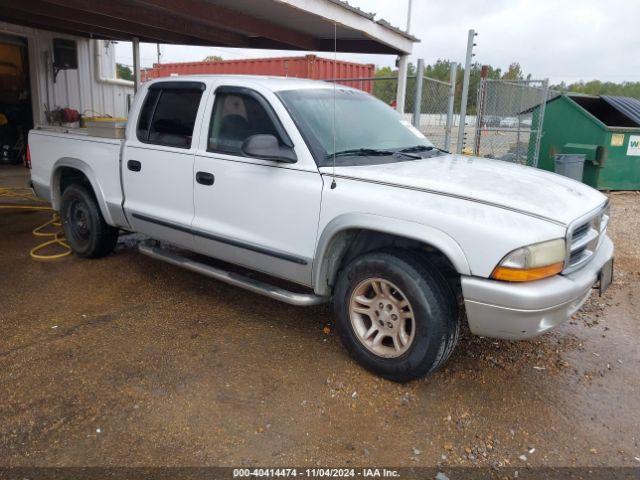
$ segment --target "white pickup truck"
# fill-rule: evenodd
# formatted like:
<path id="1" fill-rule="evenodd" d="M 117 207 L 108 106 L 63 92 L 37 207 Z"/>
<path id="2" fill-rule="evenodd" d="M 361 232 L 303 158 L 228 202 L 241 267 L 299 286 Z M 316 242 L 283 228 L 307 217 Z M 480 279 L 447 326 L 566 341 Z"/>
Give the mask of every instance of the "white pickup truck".
<path id="1" fill-rule="evenodd" d="M 440 150 L 384 103 L 359 90 L 309 80 L 240 76 L 197 76 L 162 79 L 145 84 L 135 97 L 123 141 L 37 127 L 29 133 L 33 188 L 39 197 L 49 200 L 62 217 L 66 238 L 78 257 L 101 257 L 113 251 L 120 230 L 142 233 L 151 239 L 138 247 L 143 253 L 294 305 L 310 305 L 333 300 L 340 336 L 350 352 L 365 367 L 391 380 L 406 381 L 437 369 L 452 353 L 464 315 L 474 335 L 521 340 L 536 336 L 565 321 L 583 304 L 595 285 L 604 290 L 612 280 L 613 246 L 606 232 L 609 215 L 607 198 L 596 190 L 562 176 L 496 160 L 453 155 Z M 260 280 L 255 273 L 238 273 L 238 267 L 262 273 Z"/>

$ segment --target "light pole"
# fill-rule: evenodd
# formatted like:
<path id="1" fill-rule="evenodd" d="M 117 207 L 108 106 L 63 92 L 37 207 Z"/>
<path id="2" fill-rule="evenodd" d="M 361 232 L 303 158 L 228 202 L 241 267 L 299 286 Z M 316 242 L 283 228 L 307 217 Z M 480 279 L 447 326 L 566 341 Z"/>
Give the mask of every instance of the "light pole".
<path id="1" fill-rule="evenodd" d="M 408 54 L 398 56 L 397 67 L 398 65 L 398 79 L 396 95 L 396 109 L 399 113 L 404 114 L 404 110 L 406 93 L 407 72 L 408 64 Z M 409 33 L 412 10 L 412 0 L 408 0 L 408 6 L 407 19 L 406 32 Z"/>
<path id="2" fill-rule="evenodd" d="M 407 23 L 406 21 L 406 32 L 409 33 L 410 31 L 411 22 L 412 8 L 412 0 L 408 0 Z"/>

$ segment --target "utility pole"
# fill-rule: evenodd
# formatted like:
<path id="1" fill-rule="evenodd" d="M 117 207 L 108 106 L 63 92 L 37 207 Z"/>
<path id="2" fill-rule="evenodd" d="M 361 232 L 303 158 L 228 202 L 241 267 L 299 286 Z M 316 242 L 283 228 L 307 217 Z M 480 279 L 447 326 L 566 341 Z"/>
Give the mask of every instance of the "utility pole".
<path id="1" fill-rule="evenodd" d="M 410 31 L 411 22 L 412 10 L 412 0 L 408 0 L 408 10 L 407 14 L 406 31 L 408 34 Z"/>
<path id="2" fill-rule="evenodd" d="M 463 84 L 460 112 L 460 116 L 457 149 L 457 153 L 461 154 L 464 147 L 464 139 L 466 120 L 467 105 L 471 64 L 473 55 L 473 47 L 477 45 L 474 43 L 476 34 L 473 28 L 468 31 L 468 37 Z"/>
<path id="3" fill-rule="evenodd" d="M 157 64 L 160 64 L 161 62 L 161 48 L 159 43 L 157 43 Z"/>
<path id="4" fill-rule="evenodd" d="M 398 79 L 396 97 L 396 109 L 399 113 L 404 114 L 405 101 L 406 95 L 407 69 L 408 69 L 408 55 L 404 54 L 397 57 L 398 75 Z M 408 0 L 408 6 L 406 32 L 409 33 L 412 11 L 412 0 Z"/>

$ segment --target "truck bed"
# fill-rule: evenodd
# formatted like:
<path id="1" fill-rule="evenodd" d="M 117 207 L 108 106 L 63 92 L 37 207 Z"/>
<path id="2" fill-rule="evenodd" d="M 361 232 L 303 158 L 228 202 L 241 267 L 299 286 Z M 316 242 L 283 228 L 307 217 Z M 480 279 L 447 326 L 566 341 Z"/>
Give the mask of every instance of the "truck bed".
<path id="1" fill-rule="evenodd" d="M 53 191 L 50 186 L 55 184 L 54 173 L 61 166 L 78 169 L 88 178 L 99 200 L 106 222 L 117 226 L 117 222 L 111 214 L 121 208 L 123 197 L 120 179 L 120 153 L 123 140 L 106 138 L 88 135 L 85 129 L 61 127 L 37 127 L 30 131 L 28 143 L 31 157 L 31 177 L 34 189 L 39 197 L 52 202 L 54 208 L 59 209 L 59 192 Z"/>

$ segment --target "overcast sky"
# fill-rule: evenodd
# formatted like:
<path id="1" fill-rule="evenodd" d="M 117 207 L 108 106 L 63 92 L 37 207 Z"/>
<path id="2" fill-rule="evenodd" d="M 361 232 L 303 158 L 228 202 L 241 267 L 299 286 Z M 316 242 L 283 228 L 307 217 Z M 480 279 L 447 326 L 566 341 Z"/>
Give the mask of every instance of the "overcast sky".
<path id="1" fill-rule="evenodd" d="M 640 0 L 414 0 L 410 32 L 422 41 L 414 46 L 411 62 L 422 56 L 428 64 L 440 58 L 463 62 L 468 29 L 473 28 L 478 32 L 476 52 L 476 60 L 504 69 L 513 61 L 519 61 L 525 73 L 531 73 L 534 78 L 550 78 L 553 83 L 563 80 L 569 83 L 580 80 L 640 81 L 640 29 L 637 24 L 640 17 Z M 218 55 L 226 59 L 290 55 L 292 52 L 222 48 L 184 47 L 173 45 L 161 45 L 162 62 L 198 61 L 209 55 Z M 350 0 L 349 3 L 389 21 L 395 26 L 406 27 L 407 0 Z M 338 58 L 390 66 L 396 61 L 393 56 L 375 55 L 339 54 Z M 156 45 L 145 45 L 141 47 L 142 67 L 150 66 L 156 60 Z M 129 44 L 123 43 L 117 46 L 117 61 L 128 64 L 133 63 Z M 319 54 L 331 57 L 330 53 Z"/>

